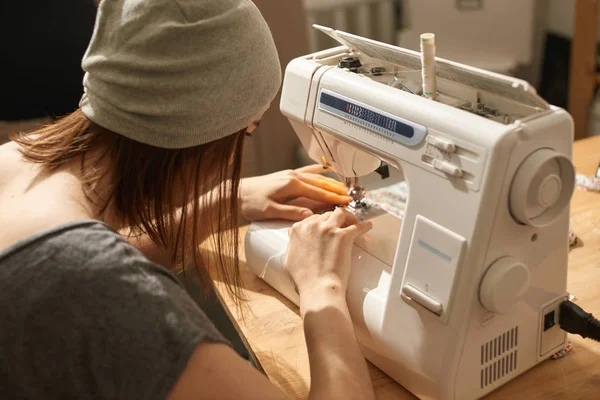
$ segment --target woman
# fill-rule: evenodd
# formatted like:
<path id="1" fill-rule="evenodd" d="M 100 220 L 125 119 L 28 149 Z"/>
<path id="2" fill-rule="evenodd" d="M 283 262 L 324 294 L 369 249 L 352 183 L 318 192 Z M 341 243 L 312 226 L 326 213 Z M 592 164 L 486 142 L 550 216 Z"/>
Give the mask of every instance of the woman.
<path id="1" fill-rule="evenodd" d="M 241 151 L 246 136 L 252 133 L 278 90 L 281 79 L 277 55 L 268 27 L 250 0 L 106 0 L 100 3 L 94 33 L 83 61 L 85 93 L 78 110 L 54 124 L 0 147 L 0 301 L 4 306 L 0 312 L 0 392 L 3 398 L 214 399 L 283 399 L 287 397 L 243 359 L 238 356 L 166 268 L 177 268 L 194 261 L 209 286 L 211 276 L 225 281 L 236 294 L 238 211 L 248 219 L 286 218 L 298 221 L 293 227 L 285 265 L 297 287 L 311 365 L 312 381 L 310 399 L 366 399 L 374 397 L 366 365 L 356 342 L 345 299 L 351 245 L 355 238 L 371 228 L 343 209 L 319 215 L 284 200 L 301 197 L 321 203 L 342 204 L 349 201 L 341 184 L 318 175 L 315 166 L 240 181 Z M 201 258 L 197 244 L 212 234 L 218 259 Z"/>

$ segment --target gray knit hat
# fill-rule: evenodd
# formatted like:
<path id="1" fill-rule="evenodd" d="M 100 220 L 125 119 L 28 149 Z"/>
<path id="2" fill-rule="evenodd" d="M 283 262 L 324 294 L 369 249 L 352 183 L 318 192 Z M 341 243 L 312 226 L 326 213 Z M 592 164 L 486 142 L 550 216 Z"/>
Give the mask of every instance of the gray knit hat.
<path id="1" fill-rule="evenodd" d="M 258 9 L 250 0 L 102 0 L 99 7 L 92 39 L 83 59 L 84 79 L 84 93 L 80 105 L 84 114 L 98 125 L 139 142 L 162 148 L 186 148 L 216 140 L 239 131 L 258 120 L 270 105 L 281 85 L 281 69 L 276 49 L 269 29 Z"/>

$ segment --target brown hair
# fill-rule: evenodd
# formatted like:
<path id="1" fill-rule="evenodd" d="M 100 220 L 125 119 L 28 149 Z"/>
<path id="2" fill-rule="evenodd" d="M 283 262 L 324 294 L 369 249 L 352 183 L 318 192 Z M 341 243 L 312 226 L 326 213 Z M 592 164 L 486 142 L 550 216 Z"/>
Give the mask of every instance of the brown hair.
<path id="1" fill-rule="evenodd" d="M 206 290 L 213 287 L 211 276 L 224 282 L 235 299 L 240 301 L 238 253 L 238 197 L 244 139 L 246 129 L 221 139 L 191 148 L 171 150 L 159 148 L 137 142 L 103 128 L 89 120 L 80 109 L 54 123 L 33 132 L 14 135 L 10 138 L 20 145 L 20 151 L 26 160 L 41 164 L 51 172 L 74 160 L 79 160 L 84 192 L 87 198 L 95 202 L 102 216 L 110 206 L 124 226 L 128 227 L 132 235 L 147 234 L 154 243 L 169 250 L 172 264 L 177 268 L 185 268 L 191 259 L 196 267 L 200 279 Z M 201 257 L 199 243 L 207 237 L 211 238 L 216 257 L 209 263 L 206 257 Z M 108 194 L 103 196 L 94 190 L 95 183 L 108 173 L 113 183 Z M 109 157 L 111 168 L 103 171 L 97 168 L 104 157 Z"/>

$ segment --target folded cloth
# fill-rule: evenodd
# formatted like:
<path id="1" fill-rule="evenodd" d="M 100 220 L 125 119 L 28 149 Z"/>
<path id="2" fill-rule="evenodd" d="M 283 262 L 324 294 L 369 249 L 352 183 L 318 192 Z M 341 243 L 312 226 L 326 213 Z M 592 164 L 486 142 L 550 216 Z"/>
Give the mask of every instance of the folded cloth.
<path id="1" fill-rule="evenodd" d="M 580 174 L 576 174 L 575 185 L 579 188 L 584 191 L 591 191 L 600 192 L 600 178 L 590 177 Z"/>

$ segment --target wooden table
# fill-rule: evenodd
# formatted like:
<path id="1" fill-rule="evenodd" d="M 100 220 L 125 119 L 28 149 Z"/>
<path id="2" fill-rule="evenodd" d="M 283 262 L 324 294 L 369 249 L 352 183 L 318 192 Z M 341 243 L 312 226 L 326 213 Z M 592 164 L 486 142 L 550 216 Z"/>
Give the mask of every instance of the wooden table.
<path id="1" fill-rule="evenodd" d="M 248 307 L 243 314 L 233 304 L 222 283 L 217 282 L 217 293 L 252 355 L 273 383 L 279 386 L 293 398 L 306 399 L 310 384 L 309 363 L 302 325 L 296 306 L 255 276 L 245 265 L 242 258 L 241 270 L 243 285 Z M 518 377 L 486 397 L 486 399 L 582 399 L 600 399 L 600 344 L 571 334 L 573 349 L 566 357 L 559 360 L 548 360 Z M 600 316 L 600 212 L 600 193 L 584 192 L 576 189 L 572 201 L 571 216 L 572 226 L 583 245 L 572 249 L 569 256 L 568 291 L 577 296 L 577 303 L 589 312 Z M 578 173 L 594 176 L 600 157 L 600 136 L 577 141 L 574 146 L 574 160 Z M 378 399 L 417 399 L 413 395 L 396 383 L 375 367 L 369 364 L 371 376 Z"/>

